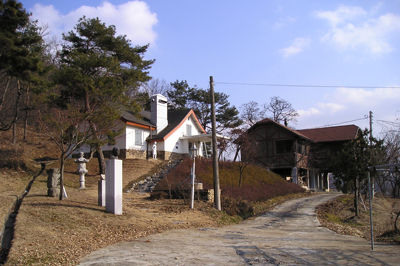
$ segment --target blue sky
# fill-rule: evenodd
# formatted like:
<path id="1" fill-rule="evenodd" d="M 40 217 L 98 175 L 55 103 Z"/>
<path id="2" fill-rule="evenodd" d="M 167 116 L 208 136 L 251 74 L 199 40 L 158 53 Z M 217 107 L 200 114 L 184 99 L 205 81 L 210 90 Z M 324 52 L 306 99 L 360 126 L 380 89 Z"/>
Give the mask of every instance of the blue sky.
<path id="1" fill-rule="evenodd" d="M 269 103 L 271 96 L 278 96 L 291 103 L 300 114 L 297 124 L 290 125 L 298 129 L 318 127 L 356 120 L 346 124 L 355 124 L 363 128 L 368 127 L 369 121 L 365 117 L 371 110 L 374 114 L 374 131 L 377 135 L 389 125 L 382 121 L 400 122 L 400 79 L 399 73 L 400 59 L 400 0 L 371 1 L 367 0 L 326 1 L 312 0 L 249 0 L 245 1 L 227 0 L 186 0 L 100 1 L 94 0 L 78 1 L 22 0 L 22 4 L 40 22 L 50 26 L 51 33 L 61 39 L 61 33 L 72 29 L 80 17 L 98 17 L 108 25 L 115 25 L 119 34 L 126 34 L 134 46 L 151 43 L 145 58 L 157 59 L 150 72 L 150 76 L 171 82 L 178 80 L 186 80 L 192 86 L 196 85 L 201 88 L 209 88 L 209 76 L 214 77 L 216 91 L 228 93 L 230 102 L 238 108 L 248 102 Z M 250 84 L 310 85 L 323 87 L 270 86 Z"/>

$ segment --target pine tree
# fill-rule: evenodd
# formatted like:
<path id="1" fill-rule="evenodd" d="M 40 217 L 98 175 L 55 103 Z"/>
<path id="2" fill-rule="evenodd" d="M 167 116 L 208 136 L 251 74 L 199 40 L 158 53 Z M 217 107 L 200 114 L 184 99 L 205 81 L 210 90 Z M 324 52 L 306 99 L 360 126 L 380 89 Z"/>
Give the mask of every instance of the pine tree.
<path id="1" fill-rule="evenodd" d="M 60 66 L 55 77 L 56 82 L 63 86 L 57 101 L 61 104 L 76 101 L 81 101 L 83 106 L 81 111 L 92 115 L 88 119 L 92 133 L 90 144 L 94 146 L 98 153 L 100 173 L 105 173 L 105 162 L 101 147 L 107 142 L 110 128 L 120 116 L 122 111 L 128 109 L 135 112 L 140 110 L 139 104 L 133 99 L 126 95 L 126 91 L 139 88 L 140 84 L 150 79 L 147 71 L 155 60 L 144 60 L 143 56 L 149 45 L 132 47 L 130 41 L 124 36 L 116 36 L 115 26 L 107 26 L 98 19 L 88 19 L 83 17 L 78 22 L 74 30 L 63 35 L 63 39 L 67 42 L 60 54 Z"/>

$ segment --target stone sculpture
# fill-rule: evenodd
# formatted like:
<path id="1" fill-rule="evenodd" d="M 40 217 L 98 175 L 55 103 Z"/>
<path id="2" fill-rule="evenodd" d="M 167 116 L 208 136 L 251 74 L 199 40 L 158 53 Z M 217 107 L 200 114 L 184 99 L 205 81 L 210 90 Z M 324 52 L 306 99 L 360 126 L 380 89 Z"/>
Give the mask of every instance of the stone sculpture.
<path id="1" fill-rule="evenodd" d="M 86 163 L 90 162 L 89 161 L 89 160 L 84 158 L 84 153 L 82 152 L 80 152 L 80 158 L 76 159 L 75 161 L 78 165 L 77 173 L 78 173 L 80 177 L 79 182 L 80 182 L 80 186 L 79 189 L 85 189 L 85 175 L 88 171 L 86 168 Z"/>
<path id="2" fill-rule="evenodd" d="M 154 142 L 152 149 L 153 151 L 153 159 L 157 159 L 157 142 Z"/>
<path id="3" fill-rule="evenodd" d="M 118 157 L 120 153 L 120 151 L 118 147 L 114 147 L 112 150 L 111 157 L 109 158 L 114 159 L 118 159 Z"/>

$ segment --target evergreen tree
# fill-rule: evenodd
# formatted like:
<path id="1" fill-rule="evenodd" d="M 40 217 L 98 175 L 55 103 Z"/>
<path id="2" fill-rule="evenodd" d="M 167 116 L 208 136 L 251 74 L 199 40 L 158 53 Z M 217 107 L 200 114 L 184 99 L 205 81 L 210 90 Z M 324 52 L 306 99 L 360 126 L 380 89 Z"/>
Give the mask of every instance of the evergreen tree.
<path id="1" fill-rule="evenodd" d="M 116 36 L 115 26 L 107 26 L 98 19 L 88 19 L 83 17 L 78 22 L 74 30 L 63 35 L 63 39 L 67 42 L 60 53 L 60 66 L 55 77 L 57 83 L 63 85 L 62 89 L 57 101 L 61 105 L 70 103 L 72 99 L 83 103 L 81 112 L 91 114 L 88 120 L 93 136 L 90 143 L 97 150 L 99 159 L 100 173 L 105 173 L 105 162 L 101 147 L 106 143 L 110 133 L 109 129 L 120 116 L 122 111 L 128 109 L 135 112 L 140 110 L 139 104 L 133 99 L 128 97 L 126 92 L 139 88 L 140 84 L 150 79 L 147 71 L 155 60 L 144 60 L 143 56 L 149 45 L 132 47 L 130 41 L 124 36 Z"/>
<path id="2" fill-rule="evenodd" d="M 16 130 L 17 120 L 19 116 L 19 110 L 25 110 L 25 125 L 27 125 L 28 119 L 28 113 L 31 108 L 29 101 L 31 92 L 38 93 L 42 92 L 46 86 L 44 86 L 44 77 L 50 68 L 45 66 L 43 57 L 45 46 L 42 36 L 41 28 L 37 26 L 37 22 L 29 19 L 30 14 L 26 12 L 21 3 L 13 0 L 6 1 L 0 0 L 0 74 L 2 81 L 0 89 L 1 93 L 0 102 L 0 130 L 9 130 L 13 125 L 14 131 L 14 144 L 16 141 Z M 21 99 L 23 99 L 24 104 L 22 105 Z M 24 135 L 26 137 L 26 127 Z"/>
<path id="3" fill-rule="evenodd" d="M 187 81 L 178 81 L 171 83 L 173 89 L 168 92 L 169 102 L 169 110 L 193 109 L 200 123 L 206 131 L 211 129 L 211 96 L 209 91 L 195 86 L 192 88 L 188 85 Z M 226 129 L 238 127 L 242 124 L 242 120 L 238 118 L 239 113 L 235 106 L 230 106 L 228 99 L 229 96 L 223 93 L 215 92 L 216 119 L 217 125 L 217 132 L 221 133 Z"/>
<path id="4" fill-rule="evenodd" d="M 353 140 L 345 144 L 342 150 L 333 156 L 333 173 L 335 177 L 335 183 L 336 188 L 344 193 L 354 192 L 354 200 L 355 214 L 358 215 L 358 200 L 362 190 L 366 193 L 367 191 L 365 181 L 367 177 L 367 167 L 380 164 L 379 160 L 383 157 L 379 156 L 384 150 L 382 141 L 374 139 L 370 140 L 369 135 L 369 131 L 366 129 L 358 133 L 360 134 Z"/>

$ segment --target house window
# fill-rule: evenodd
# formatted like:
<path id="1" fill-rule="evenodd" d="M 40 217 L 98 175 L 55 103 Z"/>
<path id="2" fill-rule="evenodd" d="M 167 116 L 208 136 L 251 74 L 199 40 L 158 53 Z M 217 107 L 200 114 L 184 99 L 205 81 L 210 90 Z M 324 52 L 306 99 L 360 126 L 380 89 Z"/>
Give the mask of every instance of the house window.
<path id="1" fill-rule="evenodd" d="M 301 143 L 298 143 L 297 146 L 297 153 L 300 154 L 305 155 L 306 153 L 305 145 Z"/>
<path id="2" fill-rule="evenodd" d="M 186 135 L 188 136 L 192 136 L 192 126 L 190 125 L 186 125 Z"/>
<path id="3" fill-rule="evenodd" d="M 275 142 L 276 148 L 276 154 L 284 154 L 291 153 L 292 151 L 293 144 L 293 140 L 280 140 L 282 141 L 277 141 Z"/>
<path id="4" fill-rule="evenodd" d="M 135 145 L 142 145 L 143 143 L 142 137 L 143 133 L 142 132 L 144 131 L 140 130 L 135 130 Z"/>

